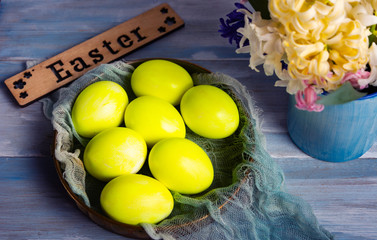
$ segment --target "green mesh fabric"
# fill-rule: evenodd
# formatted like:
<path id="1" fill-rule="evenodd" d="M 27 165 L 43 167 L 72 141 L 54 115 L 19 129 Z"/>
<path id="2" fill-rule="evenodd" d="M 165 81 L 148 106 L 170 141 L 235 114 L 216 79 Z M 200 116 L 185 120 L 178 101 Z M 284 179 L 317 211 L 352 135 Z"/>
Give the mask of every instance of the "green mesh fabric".
<path id="1" fill-rule="evenodd" d="M 188 239 L 192 240 L 213 239 L 217 240 L 254 239 L 333 239 L 332 235 L 320 226 L 309 205 L 299 198 L 284 192 L 283 188 L 284 176 L 282 171 L 266 151 L 264 136 L 261 132 L 258 118 L 259 112 L 256 108 L 246 88 L 236 80 L 224 74 L 192 74 L 195 85 L 204 84 L 209 84 L 217 86 L 229 93 L 236 102 L 240 112 L 240 125 L 236 133 L 226 139 L 212 140 L 201 137 L 187 129 L 187 138 L 193 140 L 205 150 L 213 163 L 215 174 L 215 178 L 210 188 L 205 192 L 198 195 L 190 196 L 172 192 L 175 202 L 175 206 L 171 215 L 157 225 L 147 224 L 141 224 L 152 239 Z M 129 82 L 133 67 L 121 61 L 111 64 L 103 65 L 89 72 L 66 88 L 61 89 L 54 94 L 52 98 L 43 100 L 46 117 L 50 117 L 54 128 L 57 132 L 55 154 L 56 158 L 61 162 L 64 170 L 64 176 L 73 191 L 82 198 L 86 205 L 102 213 L 99 203 L 99 195 L 104 185 L 85 172 L 80 155 L 89 141 L 78 136 L 73 127 L 70 115 L 71 108 L 77 95 L 88 85 L 96 81 L 109 80 L 117 82 L 125 88 L 131 100 L 135 97 L 132 92 Z M 151 175 L 145 166 L 141 171 L 144 174 Z"/>

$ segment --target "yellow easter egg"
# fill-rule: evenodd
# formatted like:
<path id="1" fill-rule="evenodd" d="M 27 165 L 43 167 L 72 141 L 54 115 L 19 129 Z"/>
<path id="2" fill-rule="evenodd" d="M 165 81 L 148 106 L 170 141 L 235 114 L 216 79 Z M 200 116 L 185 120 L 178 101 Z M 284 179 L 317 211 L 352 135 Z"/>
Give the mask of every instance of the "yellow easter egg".
<path id="1" fill-rule="evenodd" d="M 92 84 L 85 88 L 77 97 L 73 106 L 71 115 L 74 127 L 78 134 L 83 137 L 91 138 L 100 132 L 108 128 L 119 126 L 123 121 L 124 112 L 128 103 L 128 96 L 125 90 L 117 83 L 109 81 L 100 81 Z"/>
<path id="2" fill-rule="evenodd" d="M 131 86 L 136 96 L 154 96 L 165 100 L 174 105 L 178 105 L 184 93 L 193 86 L 193 82 L 189 73 L 182 67 L 170 61 L 164 60 L 149 60 L 138 66 L 133 73 L 131 79 Z"/>
<path id="3" fill-rule="evenodd" d="M 223 90 L 217 87 L 209 85 L 200 85 L 192 88 L 187 91 L 182 98 L 180 108 L 182 116 L 187 126 L 194 132 L 199 135 L 207 138 L 216 139 L 224 138 L 229 136 L 235 132 L 239 124 L 239 114 L 237 106 L 231 97 Z"/>
<path id="4" fill-rule="evenodd" d="M 133 100 L 126 109 L 124 118 L 126 127 L 134 130 L 141 134 L 147 143 L 148 147 L 152 147 L 156 143 L 161 140 L 166 138 L 177 137 L 184 138 L 186 133 L 185 125 L 183 120 L 177 109 L 172 105 L 166 101 L 156 97 L 150 96 L 142 96 Z"/>
<path id="5" fill-rule="evenodd" d="M 170 139 L 165 139 L 157 143 L 151 150 L 148 159 L 149 167 L 154 177 L 171 190 L 186 194 L 197 194 L 207 189 L 212 183 L 214 176 L 214 172 L 212 163 L 205 151 L 195 143 L 187 139 L 181 138 L 168 138 Z"/>
<path id="6" fill-rule="evenodd" d="M 89 141 L 85 149 L 83 158 L 85 169 L 94 177 L 102 181 L 108 181 L 120 175 L 131 173 L 136 173 L 140 170 L 146 159 L 147 153 L 147 146 L 141 135 L 133 130 L 122 127 L 115 127 L 102 131 Z"/>
<path id="7" fill-rule="evenodd" d="M 158 181 L 150 177 L 138 174 L 127 174 L 116 178 L 107 183 L 101 193 L 100 200 L 101 206 L 108 216 L 117 221 L 128 224 L 135 225 L 142 223 L 157 223 L 169 216 L 174 206 L 174 200 L 169 190 L 162 184 Z"/>

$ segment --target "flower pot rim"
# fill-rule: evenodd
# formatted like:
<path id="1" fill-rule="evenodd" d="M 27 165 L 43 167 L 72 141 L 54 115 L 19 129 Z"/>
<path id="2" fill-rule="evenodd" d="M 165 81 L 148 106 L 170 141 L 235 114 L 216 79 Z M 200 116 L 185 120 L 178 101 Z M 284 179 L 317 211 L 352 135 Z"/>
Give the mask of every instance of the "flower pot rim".
<path id="1" fill-rule="evenodd" d="M 377 92 L 373 92 L 375 93 L 368 94 L 356 100 L 363 100 L 373 98 L 377 96 Z"/>

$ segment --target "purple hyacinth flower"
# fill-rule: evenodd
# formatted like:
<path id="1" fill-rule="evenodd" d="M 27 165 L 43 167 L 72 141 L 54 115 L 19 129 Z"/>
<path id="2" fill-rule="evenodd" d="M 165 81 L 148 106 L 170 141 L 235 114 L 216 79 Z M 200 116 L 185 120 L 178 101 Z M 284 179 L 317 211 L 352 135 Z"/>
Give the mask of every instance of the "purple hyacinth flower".
<path id="1" fill-rule="evenodd" d="M 236 31 L 240 28 L 244 27 L 245 23 L 244 18 L 244 14 L 241 12 L 236 11 L 239 9 L 245 9 L 250 12 L 244 5 L 239 3 L 235 3 L 236 9 L 226 15 L 228 19 L 221 18 L 219 19 L 221 24 L 219 30 L 217 30 L 221 33 L 221 37 L 228 38 L 230 44 L 234 42 L 236 43 L 237 47 L 239 47 L 239 43 L 242 37 L 242 35 Z"/>

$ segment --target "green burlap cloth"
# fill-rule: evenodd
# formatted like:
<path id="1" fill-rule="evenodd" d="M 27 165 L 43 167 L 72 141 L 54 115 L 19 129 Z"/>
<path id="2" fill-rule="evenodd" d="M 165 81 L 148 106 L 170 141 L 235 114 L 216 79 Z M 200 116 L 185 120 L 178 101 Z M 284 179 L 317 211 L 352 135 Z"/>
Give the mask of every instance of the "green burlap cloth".
<path id="1" fill-rule="evenodd" d="M 192 140 L 198 144 L 206 151 L 213 163 L 215 171 L 215 179 L 209 190 L 202 194 L 195 196 L 188 196 L 173 192 L 175 206 L 171 215 L 157 225 L 143 224 L 141 225 L 153 239 L 185 239 L 196 240 L 211 239 L 218 240 L 279 239 L 283 240 L 298 239 L 333 239 L 332 235 L 320 226 L 309 205 L 301 199 L 283 191 L 284 176 L 282 171 L 266 151 L 265 140 L 260 128 L 258 118 L 259 114 L 247 89 L 236 80 L 226 75 L 218 74 L 192 74 L 195 85 L 208 84 L 218 86 L 230 94 L 237 104 L 240 112 L 240 125 L 236 133 L 226 139 L 212 140 L 203 138 L 187 130 L 187 138 Z M 104 185 L 85 172 L 81 158 L 82 151 L 89 140 L 80 137 L 74 129 L 70 115 L 71 109 L 76 97 L 85 87 L 94 82 L 104 80 L 110 80 L 118 83 L 125 88 L 131 101 L 134 97 L 130 85 L 130 77 L 134 68 L 121 61 L 110 64 L 104 64 L 89 72 L 65 88 L 60 89 L 49 98 L 42 99 L 46 116 L 51 119 L 54 128 L 57 132 L 55 155 L 64 170 L 64 176 L 73 191 L 82 198 L 86 205 L 101 213 L 99 202 L 99 195 Z M 148 169 L 143 169 L 143 174 L 148 174 Z"/>

